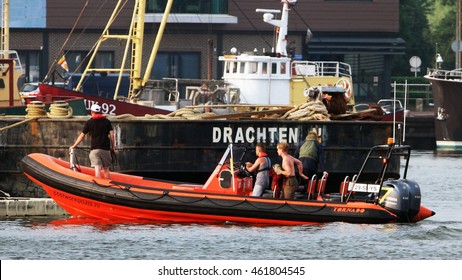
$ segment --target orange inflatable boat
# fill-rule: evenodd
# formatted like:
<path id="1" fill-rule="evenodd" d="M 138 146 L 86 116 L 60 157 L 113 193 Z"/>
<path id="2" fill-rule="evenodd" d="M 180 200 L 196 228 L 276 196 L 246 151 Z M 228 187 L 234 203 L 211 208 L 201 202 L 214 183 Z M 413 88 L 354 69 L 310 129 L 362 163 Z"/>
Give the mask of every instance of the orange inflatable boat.
<path id="1" fill-rule="evenodd" d="M 109 220 L 143 220 L 203 223 L 228 222 L 279 225 L 292 225 L 331 222 L 370 223 L 416 222 L 432 216 L 434 212 L 420 205 L 421 197 L 420 188 L 416 182 L 406 179 L 410 150 L 409 146 L 383 145 L 372 147 L 360 171 L 350 181 L 348 177 L 337 187 L 325 188 L 329 182 L 327 177 L 317 180 L 315 176 L 310 180 L 304 192 L 297 194 L 297 198 L 289 200 L 278 198 L 278 187 L 261 197 L 250 197 L 253 185 L 253 177 L 239 176 L 241 169 L 234 162 L 238 157 L 234 148 L 230 145 L 206 183 L 201 185 L 159 180 L 111 172 L 111 179 L 101 179 L 94 177 L 94 169 L 86 167 L 71 168 L 70 163 L 44 154 L 30 154 L 23 158 L 20 164 L 23 171 L 33 182 L 43 187 L 54 200 L 74 217 L 84 217 Z M 394 156 L 404 157 L 406 161 L 402 178 L 384 180 L 388 165 Z M 376 170 L 377 178 L 362 181 L 371 165 Z M 325 193 L 325 189 L 337 189 L 336 193 Z"/>

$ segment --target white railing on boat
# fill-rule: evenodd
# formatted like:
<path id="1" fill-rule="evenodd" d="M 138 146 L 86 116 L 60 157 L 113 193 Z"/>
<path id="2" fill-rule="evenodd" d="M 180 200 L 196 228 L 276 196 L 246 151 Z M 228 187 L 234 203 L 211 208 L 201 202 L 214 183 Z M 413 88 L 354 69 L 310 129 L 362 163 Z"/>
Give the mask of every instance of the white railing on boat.
<path id="1" fill-rule="evenodd" d="M 457 68 L 459 69 L 448 70 L 434 69 L 430 69 L 428 73 L 429 76 L 432 77 L 440 79 L 449 80 L 462 80 L 462 68 Z"/>
<path id="2" fill-rule="evenodd" d="M 345 77 L 352 78 L 352 73 L 351 66 L 346 63 L 335 61 L 293 61 L 291 64 L 292 73 L 296 75 L 303 76 L 326 76 L 341 77 Z"/>

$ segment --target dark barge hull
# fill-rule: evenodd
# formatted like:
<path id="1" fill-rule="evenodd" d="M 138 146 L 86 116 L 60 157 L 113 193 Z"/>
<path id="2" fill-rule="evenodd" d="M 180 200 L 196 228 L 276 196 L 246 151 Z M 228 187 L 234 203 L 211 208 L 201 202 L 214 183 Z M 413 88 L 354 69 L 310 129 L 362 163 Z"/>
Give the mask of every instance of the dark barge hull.
<path id="1" fill-rule="evenodd" d="M 449 74 L 452 72 L 445 72 L 446 76 L 437 71 L 424 77 L 431 82 L 432 91 L 433 93 L 435 113 L 435 127 L 436 147 L 438 151 L 462 151 L 462 107 L 461 103 L 462 95 L 462 79 L 461 75 L 454 77 Z"/>
<path id="2" fill-rule="evenodd" d="M 268 146 L 268 152 L 274 164 L 281 161 L 276 152 L 276 144 L 280 141 L 287 141 L 293 148 L 304 139 L 309 130 L 316 129 L 321 136 L 324 149 L 323 168 L 330 173 L 329 180 L 341 182 L 346 175 L 352 176 L 360 167 L 370 147 L 384 143 L 392 134 L 393 124 L 388 122 L 360 121 L 312 121 L 308 122 L 269 120 L 241 120 L 237 121 L 209 120 L 205 121 L 183 120 L 112 119 L 116 137 L 116 151 L 118 163 L 113 170 L 120 172 L 162 179 L 200 183 L 204 183 L 229 143 L 233 142 L 235 146 L 245 146 L 249 149 L 253 149 L 256 143 L 262 141 Z M 18 164 L 23 157 L 31 153 L 44 153 L 58 158 L 69 159 L 68 150 L 78 136 L 87 118 L 73 118 L 71 119 L 39 119 L 1 132 L 0 137 L 0 185 L 1 189 L 13 196 L 41 197 L 46 195 L 41 188 L 30 183 L 21 172 Z M 87 138 L 79 147 L 88 149 L 77 149 L 77 160 L 80 165 L 90 166 L 88 157 L 89 141 Z M 20 119 L 0 118 L 0 128 L 20 121 Z M 392 164 L 392 172 L 399 173 L 399 163 Z M 243 159 L 251 162 L 254 158 Z"/>

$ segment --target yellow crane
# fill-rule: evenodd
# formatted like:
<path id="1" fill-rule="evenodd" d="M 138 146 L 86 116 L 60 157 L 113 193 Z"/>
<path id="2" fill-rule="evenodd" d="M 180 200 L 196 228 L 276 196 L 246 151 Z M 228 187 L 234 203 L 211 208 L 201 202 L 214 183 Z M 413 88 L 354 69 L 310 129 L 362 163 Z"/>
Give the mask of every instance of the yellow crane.
<path id="1" fill-rule="evenodd" d="M 130 79 L 130 85 L 128 95 L 128 99 L 133 99 L 138 96 L 149 79 L 151 72 L 163 34 L 173 2 L 173 0 L 168 0 L 151 53 L 143 79 L 141 73 L 143 45 L 146 0 L 136 0 L 135 3 L 131 22 L 128 34 L 111 34 L 109 29 L 123 7 L 123 1 L 119 0 L 116 5 L 112 14 L 101 36 L 96 45 L 79 82 L 74 90 L 81 91 L 85 77 L 89 73 L 117 73 L 119 74 L 114 93 L 114 100 L 117 99 L 120 86 L 122 79 L 124 73 L 129 73 Z M 109 39 L 126 40 L 125 49 L 121 64 L 119 68 L 92 68 L 91 66 L 102 43 Z M 129 53 L 131 61 L 128 69 L 125 67 Z"/>

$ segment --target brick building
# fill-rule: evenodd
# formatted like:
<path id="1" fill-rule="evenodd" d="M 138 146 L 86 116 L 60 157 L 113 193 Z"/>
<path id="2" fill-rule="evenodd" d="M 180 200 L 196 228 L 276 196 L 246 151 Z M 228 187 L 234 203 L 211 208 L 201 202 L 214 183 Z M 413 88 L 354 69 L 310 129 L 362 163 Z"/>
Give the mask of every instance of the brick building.
<path id="1" fill-rule="evenodd" d="M 352 64 L 355 93 L 357 101 L 372 101 L 389 96 L 391 75 L 389 63 L 392 56 L 404 54 L 404 41 L 396 36 L 399 30 L 399 0 L 299 0 L 290 13 L 289 20 L 289 53 L 294 57 L 312 60 L 337 60 Z M 281 9 L 281 2 L 270 0 L 175 0 L 151 76 L 154 79 L 168 77 L 204 79 L 208 77 L 220 80 L 222 73 L 218 57 L 234 47 L 241 51 L 270 51 L 274 43 L 274 27 L 262 21 L 262 13 L 255 12 L 257 8 L 272 9 Z M 23 0 L 10 2 L 10 49 L 17 50 L 26 69 L 27 81 L 41 81 L 55 61 L 64 53 L 71 72 L 83 72 L 77 66 L 87 55 L 101 34 L 118 0 L 99 1 L 93 0 Z M 146 0 L 146 15 L 143 65 L 147 65 L 149 54 L 155 38 L 166 0 Z M 101 66 L 112 67 L 121 63 L 125 44 L 117 41 L 106 41 L 95 62 Z M 111 31 L 122 33 L 129 28 L 135 0 L 128 0 L 117 19 L 111 27 Z"/>

